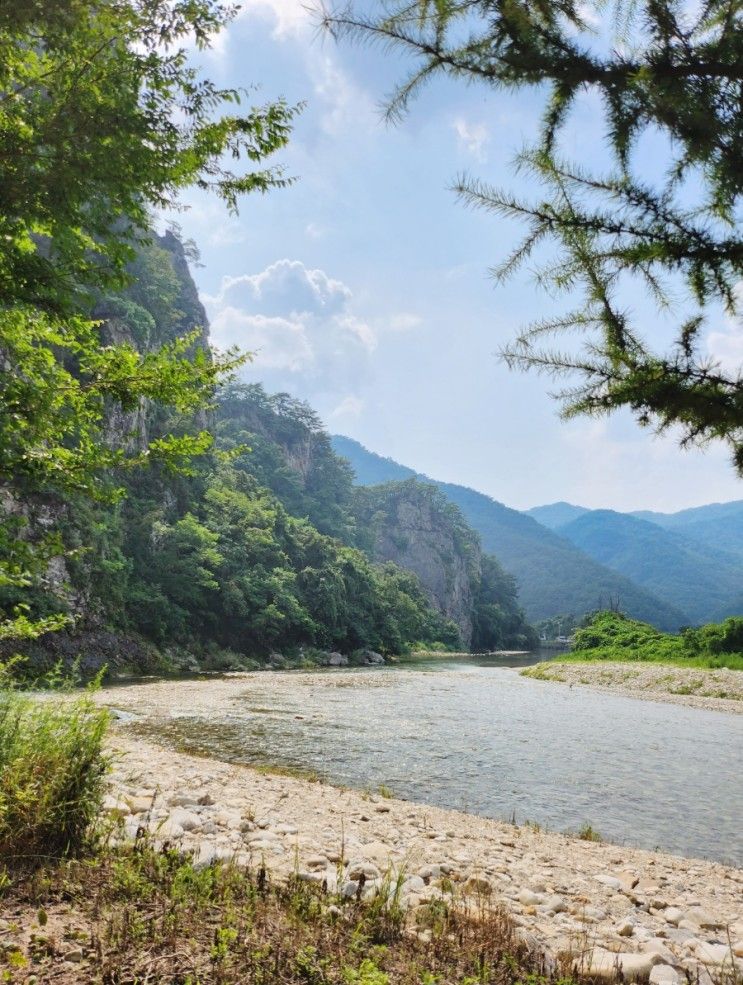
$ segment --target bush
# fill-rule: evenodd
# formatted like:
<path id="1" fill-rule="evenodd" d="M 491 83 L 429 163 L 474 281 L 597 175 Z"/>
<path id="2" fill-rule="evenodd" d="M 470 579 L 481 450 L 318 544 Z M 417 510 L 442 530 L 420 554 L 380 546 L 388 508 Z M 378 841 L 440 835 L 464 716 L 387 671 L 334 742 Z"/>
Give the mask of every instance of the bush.
<path id="1" fill-rule="evenodd" d="M 680 666 L 720 668 L 743 670 L 743 617 L 730 617 L 720 624 L 710 624 L 695 628 L 685 628 L 679 636 L 664 633 L 646 623 L 631 619 L 621 613 L 599 612 L 594 615 L 586 626 L 577 630 L 572 652 L 561 660 L 583 660 L 644 661 L 676 664 Z"/>
<path id="2" fill-rule="evenodd" d="M 74 853 L 80 849 L 100 808 L 107 763 L 102 751 L 102 743 L 108 723 L 108 713 L 94 705 L 89 694 L 77 696 L 55 692 L 45 695 L 23 693 L 14 685 L 7 665 L 0 664 L 0 860 L 11 863 Z"/>

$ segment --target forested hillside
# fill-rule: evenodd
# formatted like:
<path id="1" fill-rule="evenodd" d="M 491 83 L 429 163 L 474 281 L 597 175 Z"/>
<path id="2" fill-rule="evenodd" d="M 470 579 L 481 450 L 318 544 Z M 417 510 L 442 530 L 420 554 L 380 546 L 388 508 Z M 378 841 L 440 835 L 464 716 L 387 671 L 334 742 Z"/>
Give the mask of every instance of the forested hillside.
<path id="1" fill-rule="evenodd" d="M 260 386 L 230 385 L 221 390 L 207 415 L 169 414 L 150 401 L 109 414 L 106 425 L 109 441 L 141 448 L 165 433 L 185 434 L 206 426 L 217 440 L 178 474 L 157 463 L 144 472 L 118 476 L 126 494 L 114 507 L 81 497 L 25 496 L 21 487 L 13 492 L 12 509 L 30 540 L 53 527 L 59 539 L 58 552 L 29 593 L 5 587 L 0 603 L 10 610 L 23 598 L 32 618 L 63 610 L 74 625 L 21 647 L 36 663 L 83 654 L 90 669 L 106 661 L 114 668 L 245 666 L 274 652 L 297 655 L 301 648 L 399 653 L 416 643 L 469 646 L 475 623 L 483 627 L 476 639 L 491 647 L 532 639 L 515 602 L 512 586 L 480 577 L 480 549 L 472 530 L 451 546 L 450 562 L 467 565 L 476 552 L 467 619 L 452 620 L 454 585 L 437 595 L 420 582 L 414 566 L 374 550 L 358 535 L 360 506 L 349 467 L 335 453 L 313 410 L 286 394 L 267 395 Z M 192 351 L 203 353 L 208 342 L 207 321 L 188 269 L 184 247 L 169 233 L 141 249 L 131 267 L 132 283 L 123 293 L 102 295 L 95 309 L 106 341 L 128 341 L 145 353 L 196 327 Z M 427 518 L 446 541 L 452 516 L 434 512 Z M 508 612 L 508 618 L 493 619 L 485 613 Z M 458 532 L 467 529 L 460 516 Z"/>
<path id="2" fill-rule="evenodd" d="M 743 501 L 739 500 L 727 503 L 717 503 L 688 509 L 670 514 L 649 511 L 637 512 L 632 515 L 652 522 L 666 529 L 674 531 L 689 539 L 743 558 Z"/>
<path id="3" fill-rule="evenodd" d="M 420 480 L 436 486 L 450 501 L 458 506 L 467 521 L 479 535 L 484 550 L 495 555 L 505 570 L 516 579 L 520 602 L 529 620 L 536 621 L 567 613 L 579 614 L 619 604 L 631 616 L 647 621 L 664 630 L 675 630 L 689 620 L 682 611 L 621 575 L 598 563 L 567 540 L 548 530 L 532 518 L 467 487 L 418 476 Z M 380 476 L 388 478 L 408 478 L 408 468 L 370 452 L 357 442 L 343 436 L 333 436 L 333 448 L 349 461 L 361 484 L 367 484 Z"/>
<path id="4" fill-rule="evenodd" d="M 625 575 L 684 612 L 690 623 L 697 624 L 736 614 L 739 610 L 735 603 L 743 580 L 743 565 L 740 558 L 711 547 L 703 542 L 683 536 L 681 531 L 664 529 L 653 523 L 631 516 L 607 510 L 587 511 L 572 522 L 558 528 L 557 532 L 599 562 Z"/>

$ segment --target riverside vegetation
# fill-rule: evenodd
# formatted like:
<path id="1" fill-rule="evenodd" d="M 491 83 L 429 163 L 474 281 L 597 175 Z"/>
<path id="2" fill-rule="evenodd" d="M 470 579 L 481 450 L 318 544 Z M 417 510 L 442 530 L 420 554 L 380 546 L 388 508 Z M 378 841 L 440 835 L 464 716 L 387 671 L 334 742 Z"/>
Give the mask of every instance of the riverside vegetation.
<path id="1" fill-rule="evenodd" d="M 696 628 L 686 628 L 679 634 L 666 634 L 649 625 L 616 612 L 601 612 L 592 617 L 587 624 L 575 631 L 572 650 L 555 658 L 558 662 L 634 661 L 672 664 L 684 667 L 743 669 L 743 618 L 731 617 L 718 624 L 710 624 Z"/>
<path id="2" fill-rule="evenodd" d="M 584 626 L 575 630 L 572 650 L 522 671 L 522 675 L 541 680 L 583 685 L 620 692 L 632 697 L 663 701 L 743 714 L 743 619 L 731 617 L 720 623 L 685 629 L 677 635 L 663 633 L 651 626 L 615 612 L 601 612 L 584 621 Z"/>

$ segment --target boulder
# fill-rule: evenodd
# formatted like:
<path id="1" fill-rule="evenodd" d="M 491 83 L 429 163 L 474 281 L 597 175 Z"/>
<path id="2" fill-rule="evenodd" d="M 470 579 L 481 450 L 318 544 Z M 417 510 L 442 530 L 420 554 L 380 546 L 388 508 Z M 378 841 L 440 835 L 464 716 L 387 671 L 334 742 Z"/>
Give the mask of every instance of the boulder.
<path id="1" fill-rule="evenodd" d="M 348 657 L 338 652 L 330 652 L 327 656 L 326 665 L 333 667 L 348 666 L 349 662 Z"/>
<path id="2" fill-rule="evenodd" d="M 367 649 L 362 651 L 361 656 L 362 662 L 367 665 L 381 665 L 385 663 L 385 659 L 382 655 L 375 651 Z"/>
<path id="3" fill-rule="evenodd" d="M 602 978 L 611 980 L 615 978 L 619 969 L 625 981 L 647 981 L 653 968 L 658 964 L 662 963 L 662 959 L 656 953 L 612 952 L 596 946 L 593 951 L 588 967 L 582 970 L 590 977 Z"/>

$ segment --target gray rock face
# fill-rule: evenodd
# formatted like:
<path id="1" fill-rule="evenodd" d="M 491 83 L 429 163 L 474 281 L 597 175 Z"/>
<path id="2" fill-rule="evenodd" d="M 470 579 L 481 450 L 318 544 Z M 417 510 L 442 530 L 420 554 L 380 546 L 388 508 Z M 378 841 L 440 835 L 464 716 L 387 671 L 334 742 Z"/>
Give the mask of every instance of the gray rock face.
<path id="1" fill-rule="evenodd" d="M 458 626 L 463 644 L 469 647 L 473 633 L 474 585 L 479 577 L 481 552 L 478 540 L 467 527 L 459 513 L 431 486 L 411 480 L 363 490 L 366 496 L 380 501 L 378 510 L 374 500 L 368 504 L 368 547 L 376 562 L 390 561 L 417 575 L 426 594 L 434 607 Z"/>

